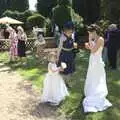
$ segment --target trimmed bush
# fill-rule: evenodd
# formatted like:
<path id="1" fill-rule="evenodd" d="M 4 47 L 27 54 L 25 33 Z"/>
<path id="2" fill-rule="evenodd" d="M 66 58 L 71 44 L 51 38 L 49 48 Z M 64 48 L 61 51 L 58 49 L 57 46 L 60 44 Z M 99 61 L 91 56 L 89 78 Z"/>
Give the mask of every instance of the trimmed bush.
<path id="1" fill-rule="evenodd" d="M 2 18 L 3 17 L 7 16 L 12 18 L 17 19 L 23 22 L 27 22 L 26 21 L 29 16 L 32 16 L 33 13 L 29 10 L 23 11 L 25 12 L 21 12 L 15 11 L 7 10 L 2 14 Z"/>
<path id="2" fill-rule="evenodd" d="M 53 19 L 54 23 L 58 25 L 60 28 L 61 30 L 65 22 L 70 21 L 72 21 L 72 8 L 70 6 L 58 5 L 53 9 Z"/>
<path id="3" fill-rule="evenodd" d="M 68 5 L 71 5 L 70 0 L 58 0 L 58 4 L 61 5 L 66 5 L 64 6 Z"/>
<path id="4" fill-rule="evenodd" d="M 83 35 L 84 33 L 84 29 L 83 18 L 76 13 L 75 12 L 72 8 L 72 7 L 68 5 L 64 5 L 65 3 L 62 5 L 61 4 L 56 6 L 53 10 L 53 19 L 54 23 L 58 25 L 60 28 L 61 29 L 62 29 L 65 22 L 72 21 L 74 22 L 76 30 L 79 34 L 80 35 L 84 36 Z"/>
<path id="5" fill-rule="evenodd" d="M 101 30 L 101 35 L 104 36 L 104 33 L 110 24 L 110 21 L 108 20 L 99 20 L 101 21 L 97 21 L 96 24 L 98 24 L 100 26 Z"/>
<path id="6" fill-rule="evenodd" d="M 51 17 L 52 9 L 54 7 L 57 5 L 57 0 L 37 0 L 37 2 L 36 7 L 38 12 L 42 15 L 46 17 Z"/>
<path id="7" fill-rule="evenodd" d="M 84 19 L 83 21 L 83 18 L 73 11 L 73 13 L 72 20 L 75 26 L 76 31 L 79 35 L 80 36 L 84 36 L 85 32 L 85 27 L 83 23 Z"/>
<path id="8" fill-rule="evenodd" d="M 38 14 L 34 14 L 33 16 L 28 17 L 27 21 L 30 25 L 32 28 L 33 26 L 44 27 L 45 25 L 45 17 L 41 16 L 43 15 Z"/>

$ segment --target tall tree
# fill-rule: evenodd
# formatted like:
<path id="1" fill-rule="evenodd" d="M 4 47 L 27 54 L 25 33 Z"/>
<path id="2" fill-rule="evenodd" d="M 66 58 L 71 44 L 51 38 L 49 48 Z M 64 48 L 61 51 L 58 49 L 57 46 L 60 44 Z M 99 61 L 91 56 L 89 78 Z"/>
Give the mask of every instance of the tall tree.
<path id="1" fill-rule="evenodd" d="M 102 9 L 103 7 L 102 15 L 107 19 L 108 19 L 112 22 L 116 23 L 120 23 L 120 0 L 102 0 Z"/>
<path id="2" fill-rule="evenodd" d="M 76 16 L 74 11 L 71 6 L 70 1 L 71 0 L 59 0 L 58 5 L 57 6 L 53 8 L 52 15 L 53 15 L 52 18 L 53 23 L 58 25 L 60 29 L 62 29 L 64 24 L 69 21 L 74 21 L 75 16 Z"/>
<path id="3" fill-rule="evenodd" d="M 86 22 L 90 23 L 94 23 L 95 21 L 99 19 L 100 15 L 101 0 L 73 0 L 73 7 L 78 14 L 79 12 L 79 15 L 83 16 Z"/>
<path id="4" fill-rule="evenodd" d="M 11 9 L 12 7 L 13 0 L 5 0 L 6 2 L 6 9 Z"/>
<path id="5" fill-rule="evenodd" d="M 100 9 L 101 5 L 101 0 L 87 0 L 87 2 L 85 3 L 87 3 L 86 7 L 88 8 L 87 11 L 87 20 L 89 23 L 93 23 L 100 19 L 100 11 L 101 7 Z"/>
<path id="6" fill-rule="evenodd" d="M 88 19 L 87 18 L 87 11 L 86 4 L 86 0 L 73 0 L 72 4 L 73 8 L 75 11 L 77 13 L 83 17 L 84 17 L 84 20 Z"/>
<path id="7" fill-rule="evenodd" d="M 0 0 L 0 15 L 2 15 L 2 14 L 6 9 L 6 4 L 7 0 Z"/>
<path id="8" fill-rule="evenodd" d="M 9 0 L 9 4 L 11 4 L 11 10 L 16 10 L 20 12 L 24 12 L 24 11 L 29 9 L 29 0 L 12 0 L 12 4 L 10 0 Z"/>
<path id="9" fill-rule="evenodd" d="M 37 10 L 37 11 L 42 15 L 46 17 L 50 17 L 52 12 L 52 8 L 56 6 L 57 4 L 57 0 L 37 0 L 37 6 L 36 4 Z"/>

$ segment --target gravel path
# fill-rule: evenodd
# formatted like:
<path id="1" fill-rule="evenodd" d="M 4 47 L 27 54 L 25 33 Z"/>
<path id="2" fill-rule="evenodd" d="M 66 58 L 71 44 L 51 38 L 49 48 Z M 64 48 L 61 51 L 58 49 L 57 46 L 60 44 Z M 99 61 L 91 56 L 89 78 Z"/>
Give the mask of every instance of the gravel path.
<path id="1" fill-rule="evenodd" d="M 2 64 L 0 64 L 0 119 L 3 120 L 65 120 L 62 118 L 57 118 L 56 115 L 56 108 L 51 106 L 40 103 L 40 95 L 36 91 L 32 89 L 32 87 L 31 83 L 27 82 L 28 81 L 23 81 L 21 76 L 15 72 L 10 70 L 10 68 L 5 66 Z"/>

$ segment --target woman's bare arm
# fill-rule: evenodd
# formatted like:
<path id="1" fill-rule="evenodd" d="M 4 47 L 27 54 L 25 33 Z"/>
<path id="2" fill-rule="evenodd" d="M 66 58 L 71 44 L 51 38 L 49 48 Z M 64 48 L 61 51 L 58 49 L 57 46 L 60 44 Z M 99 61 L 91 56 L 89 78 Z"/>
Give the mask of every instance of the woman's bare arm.
<path id="1" fill-rule="evenodd" d="M 104 40 L 101 36 L 97 41 L 95 46 L 94 47 L 90 47 L 91 52 L 94 53 L 102 46 L 104 46 Z"/>

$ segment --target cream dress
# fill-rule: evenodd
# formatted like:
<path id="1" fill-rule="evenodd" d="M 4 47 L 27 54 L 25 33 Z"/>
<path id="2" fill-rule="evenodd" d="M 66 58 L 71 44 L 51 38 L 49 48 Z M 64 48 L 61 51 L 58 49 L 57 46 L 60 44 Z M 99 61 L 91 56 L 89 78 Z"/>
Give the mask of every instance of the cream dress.
<path id="1" fill-rule="evenodd" d="M 41 98 L 41 102 L 50 102 L 55 104 L 58 105 L 61 101 L 65 99 L 65 96 L 68 96 L 69 94 L 66 86 L 63 79 L 62 78 L 59 73 L 59 72 L 58 68 L 59 69 L 55 63 L 49 63 L 48 66 L 48 73 L 46 75 L 44 82 L 43 93 Z"/>
<path id="2" fill-rule="evenodd" d="M 83 101 L 84 112 L 95 112 L 102 111 L 106 109 L 111 106 L 113 105 L 106 99 L 106 97 L 108 93 L 106 81 L 106 75 L 104 67 L 105 66 L 103 61 L 102 58 L 102 53 L 103 47 L 101 46 L 95 53 L 91 53 L 89 60 L 89 65 L 86 79 L 85 84 L 84 90 L 85 96 L 84 100 Z M 97 43 L 93 42 L 93 46 Z"/>

